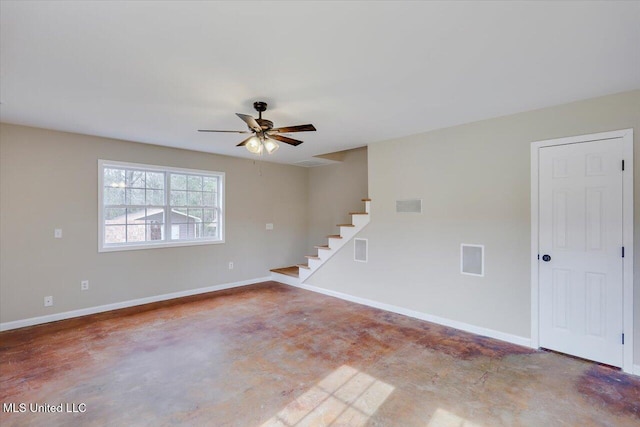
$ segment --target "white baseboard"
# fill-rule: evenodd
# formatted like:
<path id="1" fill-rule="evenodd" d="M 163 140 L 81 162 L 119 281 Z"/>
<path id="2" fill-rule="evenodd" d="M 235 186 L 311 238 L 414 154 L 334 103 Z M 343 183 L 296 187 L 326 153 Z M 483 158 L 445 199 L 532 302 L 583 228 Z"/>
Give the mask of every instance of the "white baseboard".
<path id="1" fill-rule="evenodd" d="M 465 331 L 478 335 L 485 336 L 507 342 L 527 347 L 531 347 L 531 339 L 501 332 L 486 328 L 448 319 L 405 308 L 342 293 L 317 287 L 312 285 L 296 283 L 285 283 L 293 286 L 345 300 L 391 312 L 419 319 Z"/>
<path id="2" fill-rule="evenodd" d="M 0 331 L 15 329 L 30 326 L 103 312 L 125 308 L 156 302 L 211 292 L 254 284 L 271 280 L 271 276 L 253 279 L 206 287 L 176 292 L 115 303 L 93 307 L 86 308 L 48 315 L 7 322 L 0 323 Z"/>
<path id="3" fill-rule="evenodd" d="M 640 365 L 634 365 L 633 367 L 633 371 L 632 373 L 637 376 L 640 376 Z"/>

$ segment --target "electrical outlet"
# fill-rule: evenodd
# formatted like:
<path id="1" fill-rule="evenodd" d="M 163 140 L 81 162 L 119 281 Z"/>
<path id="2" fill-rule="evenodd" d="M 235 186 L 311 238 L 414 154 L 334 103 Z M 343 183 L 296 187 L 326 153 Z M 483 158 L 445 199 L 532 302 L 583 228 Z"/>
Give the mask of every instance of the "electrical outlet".
<path id="1" fill-rule="evenodd" d="M 89 281 L 87 280 L 82 280 L 81 283 L 81 290 L 88 290 L 89 288 Z"/>
<path id="2" fill-rule="evenodd" d="M 230 270 L 234 268 L 234 264 L 233 262 L 229 262 L 229 267 L 228 267 Z"/>
<path id="3" fill-rule="evenodd" d="M 267 223 L 266 226 L 266 230 L 273 230 L 274 228 L 274 227 L 273 223 Z"/>
<path id="4" fill-rule="evenodd" d="M 54 238 L 58 238 L 58 239 L 62 238 L 62 229 L 54 229 Z"/>
<path id="5" fill-rule="evenodd" d="M 47 307 L 53 306 L 53 296 L 45 296 L 44 299 L 44 306 Z"/>

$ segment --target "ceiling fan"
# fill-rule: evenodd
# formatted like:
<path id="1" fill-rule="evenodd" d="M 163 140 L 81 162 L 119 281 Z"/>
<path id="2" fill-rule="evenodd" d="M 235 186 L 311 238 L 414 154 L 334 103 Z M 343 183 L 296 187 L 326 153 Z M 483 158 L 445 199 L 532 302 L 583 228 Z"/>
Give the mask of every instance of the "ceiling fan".
<path id="1" fill-rule="evenodd" d="M 257 101 L 252 104 L 259 114 L 259 118 L 255 118 L 249 115 L 238 113 L 235 114 L 246 123 L 249 129 L 248 131 L 210 130 L 197 130 L 201 132 L 245 133 L 251 133 L 254 134 L 236 145 L 238 146 L 244 146 L 252 153 L 261 155 L 265 151 L 270 154 L 277 150 L 279 147 L 278 141 L 296 146 L 304 142 L 280 134 L 285 133 L 312 131 L 316 131 L 316 128 L 311 124 L 274 128 L 272 121 L 262 118 L 262 112 L 267 111 L 267 102 Z"/>

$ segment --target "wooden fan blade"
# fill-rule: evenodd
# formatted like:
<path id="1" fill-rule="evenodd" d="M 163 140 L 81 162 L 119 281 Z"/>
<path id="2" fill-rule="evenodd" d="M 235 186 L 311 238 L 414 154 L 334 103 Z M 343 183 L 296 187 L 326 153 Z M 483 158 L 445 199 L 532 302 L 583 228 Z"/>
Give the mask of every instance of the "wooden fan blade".
<path id="1" fill-rule="evenodd" d="M 286 137 L 281 135 L 275 134 L 269 134 L 268 137 L 291 145 L 296 146 L 302 143 L 304 142 L 302 141 Z"/>
<path id="2" fill-rule="evenodd" d="M 248 125 L 250 129 L 252 129 L 257 132 L 261 132 L 262 130 L 261 126 L 258 123 L 253 116 L 237 113 L 235 114 L 244 121 Z"/>
<path id="3" fill-rule="evenodd" d="M 199 128 L 198 132 L 208 132 L 227 133 L 250 133 L 250 131 L 241 131 L 223 130 L 205 130 L 207 129 L 200 130 Z"/>
<path id="4" fill-rule="evenodd" d="M 299 125 L 295 126 L 283 127 L 271 129 L 271 131 L 274 131 L 280 133 L 300 132 L 311 131 L 316 131 L 316 128 L 311 124 L 306 124 L 304 125 Z"/>
<path id="5" fill-rule="evenodd" d="M 249 137 L 244 140 L 235 146 L 245 146 L 251 138 L 255 137 L 253 135 Z"/>

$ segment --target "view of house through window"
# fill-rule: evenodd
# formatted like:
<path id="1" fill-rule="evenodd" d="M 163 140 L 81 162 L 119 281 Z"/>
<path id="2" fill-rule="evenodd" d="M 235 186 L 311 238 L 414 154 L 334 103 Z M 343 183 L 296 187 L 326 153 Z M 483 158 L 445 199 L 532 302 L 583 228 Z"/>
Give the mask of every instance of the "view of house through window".
<path id="1" fill-rule="evenodd" d="M 217 172 L 198 171 L 116 162 L 100 161 L 100 219 L 101 250 L 111 250 L 146 247 L 209 243 L 217 243 L 223 241 L 222 224 L 222 199 L 224 174 Z"/>

